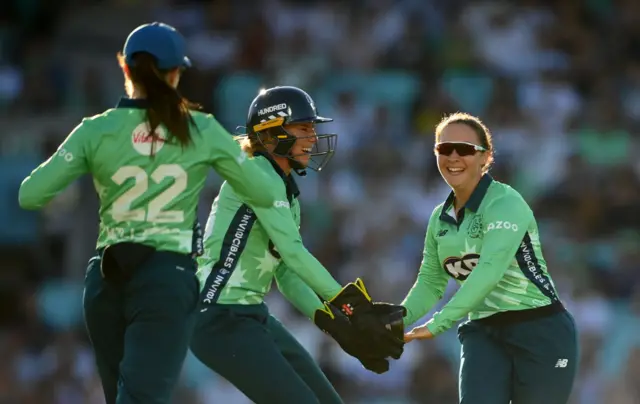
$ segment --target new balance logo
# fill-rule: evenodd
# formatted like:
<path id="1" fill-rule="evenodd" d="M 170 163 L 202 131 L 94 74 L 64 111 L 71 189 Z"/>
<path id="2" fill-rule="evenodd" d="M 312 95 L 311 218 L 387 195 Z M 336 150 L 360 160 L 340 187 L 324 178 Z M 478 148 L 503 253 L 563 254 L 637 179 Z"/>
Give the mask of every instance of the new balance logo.
<path id="1" fill-rule="evenodd" d="M 448 229 L 443 229 L 438 232 L 437 237 L 442 237 L 446 235 L 448 231 Z"/>
<path id="2" fill-rule="evenodd" d="M 558 360 L 555 365 L 555 368 L 566 368 L 568 364 L 568 359 L 558 359 Z"/>

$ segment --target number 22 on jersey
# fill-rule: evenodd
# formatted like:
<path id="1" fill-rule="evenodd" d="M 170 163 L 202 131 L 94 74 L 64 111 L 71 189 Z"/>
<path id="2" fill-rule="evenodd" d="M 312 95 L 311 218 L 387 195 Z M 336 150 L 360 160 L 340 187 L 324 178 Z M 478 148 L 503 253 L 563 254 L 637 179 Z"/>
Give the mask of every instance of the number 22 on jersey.
<path id="1" fill-rule="evenodd" d="M 174 223 L 184 221 L 184 210 L 162 210 L 169 204 L 181 193 L 187 188 L 187 173 L 179 164 L 164 164 L 158 166 L 150 175 L 141 167 L 132 165 L 120 167 L 111 178 L 118 185 L 123 185 L 127 180 L 134 179 L 134 185 L 114 201 L 112 207 L 112 215 L 114 220 L 119 222 L 126 221 L 143 221 L 157 223 Z M 146 207 L 134 209 L 130 208 L 134 201 L 143 196 L 149 189 L 149 179 L 158 184 L 168 177 L 173 179 L 173 183 L 156 196 L 150 199 Z"/>

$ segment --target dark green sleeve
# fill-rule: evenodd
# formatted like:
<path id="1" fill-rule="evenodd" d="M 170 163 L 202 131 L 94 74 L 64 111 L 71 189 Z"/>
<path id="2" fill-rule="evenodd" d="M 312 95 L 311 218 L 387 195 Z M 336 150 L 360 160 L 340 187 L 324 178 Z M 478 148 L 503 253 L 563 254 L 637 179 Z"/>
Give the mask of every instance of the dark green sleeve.
<path id="1" fill-rule="evenodd" d="M 211 157 L 212 165 L 218 174 L 231 185 L 238 194 L 252 206 L 268 207 L 273 205 L 275 198 L 273 189 L 269 186 L 270 182 L 264 171 L 256 162 L 249 158 L 233 138 L 218 122 L 213 116 L 209 116 L 208 124 L 205 136 L 210 142 L 212 150 Z"/>
<path id="2" fill-rule="evenodd" d="M 524 200 L 514 196 L 504 196 L 492 202 L 485 210 L 483 218 L 487 224 L 484 230 L 483 241 L 479 260 L 477 265 L 450 301 L 428 322 L 427 326 L 433 335 L 441 334 L 470 313 L 496 286 L 513 260 L 533 217 L 533 213 Z M 517 226 L 517 230 L 502 228 L 498 229 L 490 225 L 498 221 L 509 222 Z"/>
<path id="3" fill-rule="evenodd" d="M 341 291 L 341 286 L 315 257 L 304 247 L 299 231 L 292 214 L 288 202 L 284 201 L 277 201 L 272 207 L 266 208 L 255 207 L 254 210 L 261 224 L 274 244 L 282 259 L 289 269 L 295 272 L 310 288 L 324 299 L 329 300 L 336 296 Z"/>
<path id="4" fill-rule="evenodd" d="M 438 208 L 436 208 L 432 214 L 430 219 L 425 238 L 422 263 L 419 270 L 418 276 L 413 286 L 408 293 L 402 304 L 407 310 L 407 315 L 404 320 L 405 325 L 409 326 L 422 317 L 442 298 L 446 289 L 448 282 L 448 276 L 442 268 L 438 258 L 437 247 L 435 236 L 435 232 Z"/>
<path id="5" fill-rule="evenodd" d="M 302 313 L 309 318 L 313 319 L 314 315 L 317 310 L 323 309 L 324 305 L 317 295 L 295 272 L 288 268 L 286 264 L 281 263 L 275 272 L 275 277 L 278 288 L 284 297 Z"/>
<path id="6" fill-rule="evenodd" d="M 20 206 L 24 209 L 32 210 L 41 208 L 76 179 L 89 171 L 85 144 L 89 130 L 83 120 L 68 136 L 51 157 L 36 168 L 30 174 L 21 184 L 18 197 Z"/>

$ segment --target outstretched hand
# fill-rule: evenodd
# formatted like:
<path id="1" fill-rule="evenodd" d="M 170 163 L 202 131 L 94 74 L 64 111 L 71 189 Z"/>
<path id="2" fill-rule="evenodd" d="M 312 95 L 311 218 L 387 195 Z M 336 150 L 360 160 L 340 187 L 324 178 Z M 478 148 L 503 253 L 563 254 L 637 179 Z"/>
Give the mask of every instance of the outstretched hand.
<path id="1" fill-rule="evenodd" d="M 327 302 L 331 306 L 341 311 L 348 319 L 358 333 L 367 336 L 371 343 L 378 351 L 380 357 L 385 358 L 390 357 L 394 359 L 399 359 L 403 352 L 404 341 L 403 336 L 403 318 L 406 314 L 406 309 L 402 306 L 379 302 L 373 302 L 367 291 L 363 280 L 359 278 L 344 287 L 336 296 Z"/>
<path id="2" fill-rule="evenodd" d="M 409 332 L 405 333 L 404 338 L 405 343 L 411 342 L 412 340 L 429 339 L 434 338 L 433 334 L 429 330 L 426 325 L 419 326 L 414 328 Z"/>

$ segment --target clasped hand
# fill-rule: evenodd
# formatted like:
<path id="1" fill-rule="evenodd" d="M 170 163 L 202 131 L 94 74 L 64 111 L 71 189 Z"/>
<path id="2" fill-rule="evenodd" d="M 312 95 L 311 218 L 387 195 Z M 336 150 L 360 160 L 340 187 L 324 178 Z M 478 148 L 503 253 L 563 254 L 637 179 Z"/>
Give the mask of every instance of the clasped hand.
<path id="1" fill-rule="evenodd" d="M 407 343 L 413 341 L 413 340 L 430 339 L 434 337 L 432 333 L 429 330 L 426 325 L 420 326 L 414 328 L 408 332 L 404 334 L 404 342 Z"/>

